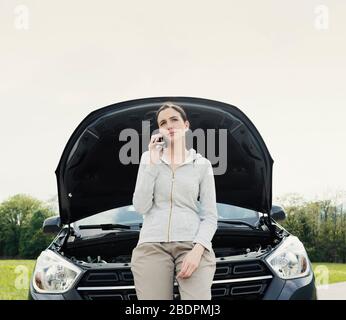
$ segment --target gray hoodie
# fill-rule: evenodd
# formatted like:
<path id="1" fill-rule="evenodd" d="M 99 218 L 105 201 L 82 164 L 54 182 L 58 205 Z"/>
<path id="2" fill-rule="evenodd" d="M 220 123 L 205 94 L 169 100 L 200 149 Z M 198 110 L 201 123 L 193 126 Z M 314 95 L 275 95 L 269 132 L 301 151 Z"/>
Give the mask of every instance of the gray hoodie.
<path id="1" fill-rule="evenodd" d="M 191 148 L 185 162 L 180 165 L 173 171 L 169 164 L 169 160 L 162 155 L 158 164 L 150 164 L 150 151 L 145 151 L 141 157 L 133 199 L 133 206 L 138 213 L 143 214 L 143 223 L 137 245 L 143 242 L 191 241 L 202 244 L 209 252 L 212 247 L 211 241 L 217 229 L 217 220 L 216 195 L 213 169 L 209 160 Z"/>

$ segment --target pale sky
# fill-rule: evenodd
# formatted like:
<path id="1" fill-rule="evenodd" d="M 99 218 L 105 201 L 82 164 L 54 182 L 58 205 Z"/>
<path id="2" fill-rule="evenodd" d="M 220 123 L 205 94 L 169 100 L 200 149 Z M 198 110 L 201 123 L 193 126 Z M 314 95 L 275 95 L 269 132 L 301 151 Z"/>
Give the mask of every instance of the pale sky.
<path id="1" fill-rule="evenodd" d="M 274 160 L 273 181 L 273 197 L 296 191 L 307 197 L 320 197 L 327 192 L 346 189 L 346 124 L 346 92 L 345 87 L 346 61 L 346 0 L 316 1 L 311 0 L 215 1 L 166 1 L 162 0 L 128 1 L 77 1 L 1 0 L 0 7 L 0 104 L 1 111 L 0 140 L 0 201 L 18 193 L 26 193 L 45 201 L 57 193 L 55 170 L 66 142 L 78 124 L 91 112 L 106 105 L 137 98 L 159 96 L 191 96 L 217 100 L 235 105 L 249 117 L 261 133 Z"/>

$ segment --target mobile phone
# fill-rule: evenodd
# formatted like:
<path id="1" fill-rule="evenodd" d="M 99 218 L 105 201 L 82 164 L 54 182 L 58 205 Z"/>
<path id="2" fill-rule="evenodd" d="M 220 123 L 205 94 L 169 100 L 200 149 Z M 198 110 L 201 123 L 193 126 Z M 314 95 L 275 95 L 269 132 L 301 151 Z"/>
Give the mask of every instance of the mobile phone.
<path id="1" fill-rule="evenodd" d="M 159 143 L 159 145 L 155 146 L 159 149 L 166 148 L 167 146 L 167 142 L 165 138 L 164 137 L 160 137 L 157 139 L 157 143 Z"/>

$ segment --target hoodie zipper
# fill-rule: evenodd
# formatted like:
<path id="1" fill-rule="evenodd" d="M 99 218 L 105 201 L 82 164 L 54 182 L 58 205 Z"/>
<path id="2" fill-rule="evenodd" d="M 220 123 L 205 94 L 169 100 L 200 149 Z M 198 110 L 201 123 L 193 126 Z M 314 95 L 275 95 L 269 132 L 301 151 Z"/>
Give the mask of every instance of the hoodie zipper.
<path id="1" fill-rule="evenodd" d="M 173 187 L 175 176 L 175 170 L 173 170 L 169 164 L 167 164 L 171 170 L 172 172 L 171 188 L 170 199 L 170 212 L 169 216 L 168 233 L 167 242 L 169 242 L 169 238 L 170 226 L 172 210 L 173 202 Z M 185 163 L 176 168 L 176 169 L 184 165 Z M 193 159 L 193 167 L 194 165 L 194 160 L 196 159 Z"/>
<path id="2" fill-rule="evenodd" d="M 175 175 L 175 171 L 172 169 L 171 168 L 172 172 L 172 179 L 171 186 L 170 203 L 170 213 L 169 217 L 168 232 L 168 237 L 167 242 L 169 242 L 169 238 L 170 226 L 172 210 L 173 200 L 173 196 L 172 191 L 173 193 L 173 187 Z"/>

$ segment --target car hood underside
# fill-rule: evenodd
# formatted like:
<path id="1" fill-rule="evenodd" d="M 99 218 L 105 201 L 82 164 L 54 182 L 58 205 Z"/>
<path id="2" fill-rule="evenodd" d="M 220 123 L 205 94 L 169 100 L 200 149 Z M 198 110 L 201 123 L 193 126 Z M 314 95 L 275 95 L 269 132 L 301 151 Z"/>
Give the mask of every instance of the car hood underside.
<path id="1" fill-rule="evenodd" d="M 204 130 L 215 129 L 215 148 L 212 152 L 217 157 L 224 151 L 227 155 L 227 170 L 222 174 L 217 174 L 215 163 L 214 168 L 217 202 L 230 204 L 270 214 L 272 203 L 272 169 L 273 161 L 267 148 L 261 136 L 256 128 L 246 115 L 235 106 L 215 101 L 197 98 L 183 97 L 158 97 L 133 100 L 115 104 L 99 109 L 89 114 L 74 131 L 66 145 L 55 173 L 57 178 L 59 205 L 61 220 L 64 224 L 73 222 L 100 212 L 131 204 L 136 180 L 141 153 L 146 151 L 150 136 L 157 127 L 155 116 L 155 111 L 166 101 L 172 101 L 182 106 L 186 111 L 190 125 L 191 132 L 198 128 Z M 128 155 L 129 163 L 122 163 L 119 158 L 120 151 L 127 144 L 132 132 L 137 132 L 139 150 L 132 150 Z M 195 138 L 190 145 L 185 145 L 188 149 L 193 148 L 211 161 L 210 157 L 197 147 Z M 226 132 L 226 143 L 219 140 L 221 131 Z M 144 119 L 150 123 L 148 130 L 142 128 Z M 121 132 L 127 128 L 128 138 L 123 138 Z"/>

